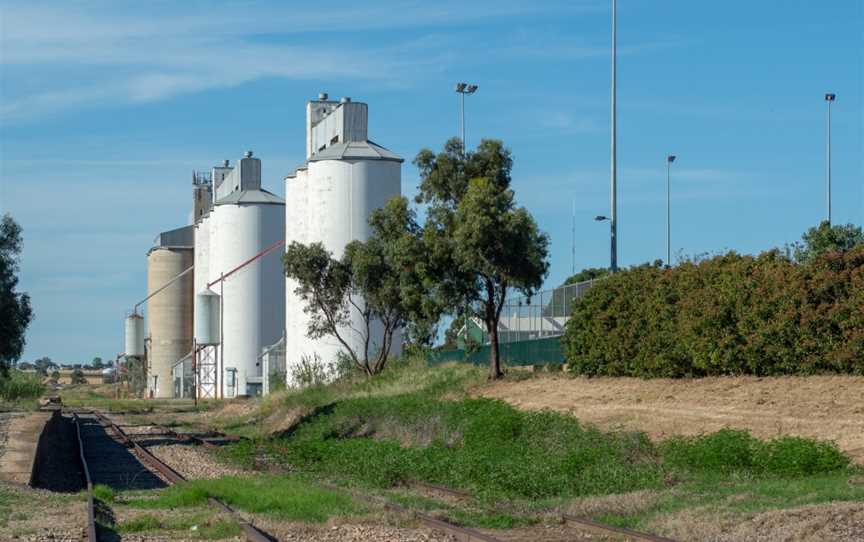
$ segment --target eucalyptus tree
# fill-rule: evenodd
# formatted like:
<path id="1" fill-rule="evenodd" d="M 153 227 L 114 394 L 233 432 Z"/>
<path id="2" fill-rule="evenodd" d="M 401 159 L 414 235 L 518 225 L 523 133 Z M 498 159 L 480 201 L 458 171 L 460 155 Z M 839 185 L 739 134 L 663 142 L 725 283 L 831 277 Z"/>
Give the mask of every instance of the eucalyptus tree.
<path id="1" fill-rule="evenodd" d="M 414 161 L 420 172 L 421 181 L 416 202 L 427 205 L 427 216 L 422 233 L 427 256 L 426 273 L 438 285 L 432 294 L 438 305 L 454 312 L 464 311 L 482 317 L 490 339 L 489 378 L 496 379 L 502 375 L 498 336 L 500 316 L 510 290 L 530 297 L 540 288 L 548 271 L 548 236 L 540 231 L 530 212 L 516 204 L 511 184 L 512 156 L 501 140 L 483 140 L 475 151 L 467 152 L 457 138 L 446 141 L 442 151 L 438 155 L 427 149 L 420 151 Z"/>
<path id="2" fill-rule="evenodd" d="M 17 291 L 18 282 L 19 260 L 22 247 L 21 227 L 6 213 L 0 221 L 0 375 L 5 375 L 10 364 L 20 359 L 25 343 L 25 332 L 33 316 L 29 295 Z"/>
<path id="3" fill-rule="evenodd" d="M 422 239 L 415 215 L 404 198 L 396 197 L 370 216 L 371 236 L 365 241 L 351 241 L 345 248 L 341 258 L 335 258 L 320 242 L 307 245 L 295 242 L 288 247 L 283 260 L 286 275 L 299 283 L 295 292 L 306 304 L 304 310 L 309 317 L 307 335 L 311 338 L 332 337 L 337 340 L 356 368 L 370 376 L 380 373 L 385 367 L 391 353 L 395 331 L 405 329 L 423 334 L 428 319 L 422 318 L 432 301 L 425 293 L 423 282 L 425 275 Z M 355 335 L 361 337 L 360 346 L 352 339 Z"/>

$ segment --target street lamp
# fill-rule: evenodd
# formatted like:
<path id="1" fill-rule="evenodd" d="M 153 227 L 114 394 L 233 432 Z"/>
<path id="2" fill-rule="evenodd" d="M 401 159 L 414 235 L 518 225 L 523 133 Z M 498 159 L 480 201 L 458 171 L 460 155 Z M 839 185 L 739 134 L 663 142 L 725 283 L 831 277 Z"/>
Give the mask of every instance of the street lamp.
<path id="1" fill-rule="evenodd" d="M 465 96 L 475 93 L 478 89 L 478 85 L 460 82 L 455 85 L 455 91 L 460 95 L 460 123 L 461 139 L 463 150 L 463 155 L 466 151 L 467 147 L 465 139 Z"/>
<path id="2" fill-rule="evenodd" d="M 458 82 L 455 87 L 455 91 L 460 95 L 460 125 L 462 149 L 463 158 L 467 152 L 467 147 L 465 137 L 465 96 L 475 93 L 478 89 L 478 85 L 462 82 Z M 470 308 L 467 298 L 466 300 L 465 315 L 464 319 L 465 333 L 465 353 L 467 358 L 469 338 L 469 327 L 468 329 Z"/>
<path id="3" fill-rule="evenodd" d="M 612 273 L 617 272 L 617 138 L 616 134 L 617 122 L 617 112 L 616 105 L 617 85 L 616 81 L 617 69 L 617 29 L 616 0 L 612 0 L 611 12 L 612 18 L 612 55 L 611 78 L 611 154 L 610 187 L 611 197 L 610 208 L 610 269 Z"/>
<path id="4" fill-rule="evenodd" d="M 666 189 L 667 187 L 667 202 L 666 225 L 666 266 L 671 268 L 671 187 L 671 181 L 670 183 L 671 175 L 671 164 L 675 161 L 676 157 L 675 155 L 668 155 L 666 160 L 667 170 Z"/>
<path id="5" fill-rule="evenodd" d="M 603 215 L 598 215 L 594 217 L 594 220 L 600 222 L 610 220 L 609 218 Z"/>
<path id="6" fill-rule="evenodd" d="M 827 216 L 827 221 L 830 226 L 832 218 L 831 199 L 831 104 L 836 100 L 836 94 L 832 93 L 825 93 L 825 100 L 827 103 L 827 147 L 826 151 L 827 155 L 826 160 L 826 182 Z"/>

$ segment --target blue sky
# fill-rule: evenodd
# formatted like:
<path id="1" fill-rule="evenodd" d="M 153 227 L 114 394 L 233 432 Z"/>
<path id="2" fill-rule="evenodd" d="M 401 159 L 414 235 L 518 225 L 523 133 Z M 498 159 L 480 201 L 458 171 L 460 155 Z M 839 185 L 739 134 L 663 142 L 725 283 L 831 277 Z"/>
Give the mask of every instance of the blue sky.
<path id="1" fill-rule="evenodd" d="M 418 176 L 410 161 L 423 146 L 436 149 L 458 130 L 458 103 L 452 84 L 463 79 L 481 87 L 467 102 L 468 144 L 473 147 L 483 137 L 501 138 L 513 149 L 516 198 L 530 210 L 553 241 L 549 285 L 560 283 L 571 269 L 571 214 L 576 206 L 576 268 L 608 265 L 608 226 L 591 220 L 609 211 L 609 2 L 605 0 L 483 2 L 1 2 L 0 11 L 0 212 L 10 212 L 25 229 L 21 287 L 32 295 L 35 312 L 24 360 L 47 355 L 59 361 L 87 361 L 94 356 L 111 357 L 122 349 L 122 317 L 146 291 L 145 254 L 158 232 L 186 224 L 190 206 L 190 173 L 252 149 L 263 161 L 265 187 L 282 195 L 282 176 L 303 160 L 305 101 L 324 91 L 370 104 L 370 138 L 405 157 L 403 193 L 414 194 Z M 864 214 L 864 163 L 862 85 L 864 2 L 775 1 L 619 0 L 619 260 L 624 266 L 663 257 L 665 250 L 665 154 L 678 154 L 673 171 L 673 252 L 689 255 L 731 249 L 751 253 L 792 241 L 824 216 L 825 92 L 837 92 L 833 118 L 834 221 L 861 224 Z"/>

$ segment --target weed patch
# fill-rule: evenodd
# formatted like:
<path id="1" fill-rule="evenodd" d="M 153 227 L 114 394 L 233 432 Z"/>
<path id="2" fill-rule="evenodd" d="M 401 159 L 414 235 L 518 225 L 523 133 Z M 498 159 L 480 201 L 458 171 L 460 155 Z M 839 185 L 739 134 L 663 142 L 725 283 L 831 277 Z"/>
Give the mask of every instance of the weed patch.
<path id="1" fill-rule="evenodd" d="M 133 507 L 166 509 L 195 507 L 204 505 L 209 497 L 216 497 L 230 505 L 249 512 L 266 514 L 282 519 L 315 522 L 322 522 L 334 516 L 347 516 L 359 513 L 363 510 L 347 496 L 287 477 L 273 476 L 260 476 L 251 478 L 228 477 L 206 480 L 194 480 L 166 488 L 157 499 L 138 499 L 128 502 Z"/>
<path id="2" fill-rule="evenodd" d="M 764 443 L 744 431 L 725 429 L 712 434 L 695 437 L 681 437 L 670 439 L 661 445 L 665 461 L 671 466 L 706 473 L 719 473 L 724 474 L 741 473 L 756 476 L 772 476 L 797 477 L 841 471 L 849 466 L 850 460 L 831 443 L 796 437 L 780 437 Z"/>

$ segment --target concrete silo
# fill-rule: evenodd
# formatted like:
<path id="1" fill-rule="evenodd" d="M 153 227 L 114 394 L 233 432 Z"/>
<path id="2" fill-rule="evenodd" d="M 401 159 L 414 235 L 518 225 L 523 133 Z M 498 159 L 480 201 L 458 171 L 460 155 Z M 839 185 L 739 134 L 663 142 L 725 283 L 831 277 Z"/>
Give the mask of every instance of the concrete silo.
<path id="1" fill-rule="evenodd" d="M 217 376 L 220 396 L 254 395 L 259 392 L 262 380 L 259 358 L 262 349 L 280 339 L 284 329 L 284 293 L 285 283 L 280 250 L 276 250 L 254 260 L 266 248 L 282 242 L 285 229 L 285 201 L 261 188 L 261 162 L 249 152 L 218 184 L 214 181 L 216 200 L 212 209 L 204 221 L 207 226 L 199 226 L 199 236 L 208 236 L 206 282 L 213 283 L 224 275 L 225 279 L 212 286 L 212 291 L 221 296 L 221 342 L 217 350 L 219 370 Z M 198 284 L 198 294 L 202 293 L 206 284 Z M 204 227 L 209 231 L 202 233 Z"/>
<path id="2" fill-rule="evenodd" d="M 193 301 L 193 278 L 191 272 L 165 287 L 180 274 L 192 266 L 194 257 L 192 226 L 161 233 L 155 246 L 147 254 L 147 271 L 148 293 L 147 308 L 147 325 L 150 344 L 148 370 L 148 395 L 157 398 L 169 398 L 173 396 L 172 367 L 192 350 Z M 152 295 L 161 289 L 157 295 Z"/>
<path id="3" fill-rule="evenodd" d="M 318 99 L 307 104 L 307 158 L 305 164 L 286 177 L 286 246 L 295 241 L 307 244 L 319 241 L 337 258 L 342 256 L 346 244 L 353 240 L 366 240 L 370 233 L 368 220 L 373 210 L 382 207 L 390 198 L 401 195 L 401 165 L 404 159 L 367 139 L 368 105 L 344 99 L 330 102 L 324 94 Z M 342 347 L 335 338 L 309 339 L 306 335 L 308 316 L 304 313 L 305 303 L 293 293 L 297 285 L 289 278 L 286 282 L 286 362 L 289 368 L 299 363 L 302 357 L 318 357 L 324 363 L 335 361 Z M 362 350 L 363 337 L 346 329 L 344 335 L 355 350 Z M 375 325 L 370 334 L 371 343 L 376 346 L 382 342 L 382 327 Z M 362 329 L 360 314 L 356 310 L 352 312 L 353 328 Z M 394 336 L 392 355 L 398 355 L 400 342 L 398 330 Z"/>

